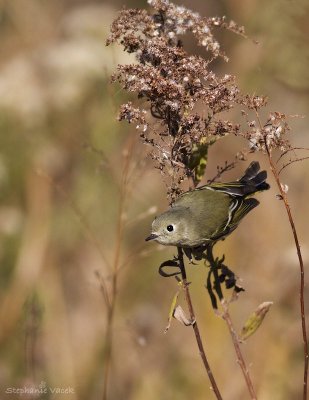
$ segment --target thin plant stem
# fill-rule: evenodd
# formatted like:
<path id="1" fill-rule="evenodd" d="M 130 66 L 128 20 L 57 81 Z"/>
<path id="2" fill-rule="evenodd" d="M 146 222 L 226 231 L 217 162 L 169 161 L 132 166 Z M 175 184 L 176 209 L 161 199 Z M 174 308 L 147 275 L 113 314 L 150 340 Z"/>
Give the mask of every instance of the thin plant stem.
<path id="1" fill-rule="evenodd" d="M 116 246 L 114 256 L 112 279 L 111 298 L 107 316 L 107 323 L 105 335 L 104 374 L 103 372 L 103 392 L 102 399 L 107 400 L 108 392 L 108 386 L 111 367 L 112 356 L 113 340 L 113 329 L 115 310 L 117 294 L 118 280 L 118 271 L 120 256 L 121 251 L 120 246 L 122 238 L 123 227 L 122 218 L 123 214 L 124 198 L 124 194 L 121 189 L 120 201 L 119 206 L 117 227 L 116 238 Z"/>
<path id="2" fill-rule="evenodd" d="M 287 194 L 284 190 L 279 177 L 279 173 L 273 160 L 271 151 L 267 143 L 267 135 L 264 136 L 264 141 L 266 152 L 271 170 L 274 177 L 286 210 L 288 218 L 291 228 L 294 240 L 298 258 L 300 270 L 300 283 L 299 296 L 301 317 L 302 333 L 303 338 L 304 358 L 303 390 L 303 400 L 307 400 L 308 375 L 309 359 L 309 353 L 307 335 L 305 309 L 304 291 L 305 287 L 305 276 L 303 259 L 295 223 L 293 218 L 288 200 Z M 255 110 L 257 118 L 261 131 L 263 131 L 263 127 L 257 110 Z"/>
<path id="3" fill-rule="evenodd" d="M 304 294 L 305 284 L 305 278 L 304 265 L 301 251 L 297 232 L 293 217 L 291 211 L 286 192 L 283 189 L 279 176 L 278 172 L 272 158 L 271 152 L 266 143 L 265 142 L 266 150 L 270 166 L 272 172 L 276 182 L 287 213 L 289 222 L 291 227 L 297 252 L 300 270 L 300 287 L 299 294 L 301 317 L 302 330 L 304 353 L 304 359 L 303 392 L 303 400 L 307 400 L 308 374 L 308 367 L 309 355 L 308 346 L 306 325 L 305 306 Z"/>
<path id="4" fill-rule="evenodd" d="M 109 308 L 108 313 L 106 330 L 105 335 L 105 351 L 104 358 L 105 364 L 104 362 L 103 383 L 103 391 L 102 400 L 106 400 L 108 395 L 108 387 L 110 371 L 111 367 L 112 351 L 112 341 L 113 323 L 114 309 L 114 305 L 113 307 L 114 302 L 111 303 L 111 308 Z"/>
<path id="5" fill-rule="evenodd" d="M 231 336 L 237 357 L 237 362 L 241 369 L 252 400 L 257 400 L 257 398 L 253 385 L 250 375 L 249 370 L 246 365 L 244 358 L 241 351 L 238 336 L 236 332 L 229 313 L 228 307 L 228 303 L 223 299 L 221 302 L 224 311 L 222 317 L 226 322 Z"/>
<path id="6" fill-rule="evenodd" d="M 179 264 L 181 272 L 182 280 L 185 293 L 185 297 L 188 307 L 191 321 L 199 351 L 202 360 L 210 381 L 211 383 L 211 388 L 215 394 L 215 395 L 218 400 L 223 400 L 213 374 L 206 355 L 203 345 L 198 325 L 196 321 L 195 313 L 193 307 L 190 294 L 186 273 L 183 257 L 183 253 L 182 249 L 178 246 L 178 256 Z"/>
<path id="7" fill-rule="evenodd" d="M 118 274 L 120 265 L 121 247 L 124 228 L 124 223 L 123 216 L 126 199 L 129 167 L 133 145 L 132 139 L 125 157 L 125 161 L 123 169 L 120 190 L 120 195 L 115 243 L 115 249 L 112 270 L 111 298 L 107 316 L 107 325 L 105 335 L 105 349 L 104 360 L 105 362 L 103 376 L 103 389 L 102 400 L 107 400 L 108 394 L 108 387 L 113 351 L 113 330 L 118 284 Z"/>

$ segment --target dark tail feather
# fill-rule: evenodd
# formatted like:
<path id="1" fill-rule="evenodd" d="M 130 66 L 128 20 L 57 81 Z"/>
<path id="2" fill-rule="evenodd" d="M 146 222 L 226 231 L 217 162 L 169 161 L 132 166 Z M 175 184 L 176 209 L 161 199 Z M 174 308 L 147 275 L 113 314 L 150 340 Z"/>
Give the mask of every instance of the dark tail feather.
<path id="1" fill-rule="evenodd" d="M 259 163 L 255 161 L 250 164 L 245 173 L 238 181 L 225 183 L 220 183 L 216 182 L 201 187 L 195 190 L 202 190 L 206 187 L 207 188 L 211 187 L 214 190 L 220 191 L 228 194 L 233 197 L 245 197 L 250 196 L 259 191 L 268 190 L 270 187 L 268 183 L 266 183 L 267 176 L 267 172 L 264 170 L 259 173 L 260 167 Z"/>
<path id="2" fill-rule="evenodd" d="M 246 170 L 244 175 L 238 180 L 241 182 L 246 182 L 256 177 L 257 176 L 260 169 L 260 166 L 258 162 L 256 161 L 252 161 L 249 166 Z"/>
<path id="3" fill-rule="evenodd" d="M 251 186 L 252 193 L 259 191 L 267 190 L 271 187 L 270 186 L 266 181 L 267 177 L 267 173 L 264 169 L 263 171 L 259 172 L 260 168 L 260 166 L 258 162 L 254 161 L 255 162 L 251 162 L 244 175 L 239 181 L 245 184 L 247 183 L 250 188 Z"/>

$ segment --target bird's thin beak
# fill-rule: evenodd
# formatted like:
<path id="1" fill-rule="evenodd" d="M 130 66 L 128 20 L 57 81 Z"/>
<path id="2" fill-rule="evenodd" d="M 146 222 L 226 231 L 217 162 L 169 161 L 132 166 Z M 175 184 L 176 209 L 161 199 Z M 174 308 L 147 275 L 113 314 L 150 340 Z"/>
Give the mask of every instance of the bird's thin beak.
<path id="1" fill-rule="evenodd" d="M 158 236 L 158 235 L 151 233 L 153 234 L 151 234 L 144 240 L 147 241 L 153 240 L 159 237 Z"/>

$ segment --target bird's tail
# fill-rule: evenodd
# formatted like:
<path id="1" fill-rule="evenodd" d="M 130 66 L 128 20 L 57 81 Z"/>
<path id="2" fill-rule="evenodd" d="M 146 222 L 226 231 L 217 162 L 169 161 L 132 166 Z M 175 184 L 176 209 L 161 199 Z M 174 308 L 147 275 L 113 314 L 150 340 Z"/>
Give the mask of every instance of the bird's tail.
<path id="1" fill-rule="evenodd" d="M 242 177 L 237 181 L 226 183 L 215 182 L 209 185 L 208 184 L 208 188 L 226 193 L 234 197 L 247 197 L 252 195 L 257 192 L 270 189 L 270 185 L 266 182 L 267 176 L 266 170 L 260 171 L 260 166 L 257 161 L 253 161 L 249 166 Z M 202 187 L 198 189 L 204 189 Z"/>
<path id="2" fill-rule="evenodd" d="M 239 182 L 246 184 L 252 188 L 252 189 L 256 189 L 252 192 L 252 194 L 258 191 L 269 190 L 270 186 L 266 181 L 267 177 L 267 173 L 265 170 L 261 171 L 260 170 L 260 166 L 258 162 L 257 161 L 253 161 L 246 170 L 244 175 L 239 179 Z"/>

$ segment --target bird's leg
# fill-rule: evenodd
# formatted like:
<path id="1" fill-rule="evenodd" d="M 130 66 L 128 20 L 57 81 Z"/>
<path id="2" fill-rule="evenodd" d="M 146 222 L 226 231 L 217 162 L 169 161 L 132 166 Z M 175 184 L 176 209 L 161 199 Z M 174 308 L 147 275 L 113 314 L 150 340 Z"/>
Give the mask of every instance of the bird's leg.
<path id="1" fill-rule="evenodd" d="M 194 255 L 195 259 L 201 261 L 199 260 L 205 259 L 205 254 L 207 251 L 208 245 L 202 245 L 193 249 L 194 251 Z"/>
<path id="2" fill-rule="evenodd" d="M 183 251 L 185 255 L 189 260 L 189 263 L 195 265 L 197 264 L 195 262 L 194 264 L 193 257 L 193 249 L 189 248 L 183 248 Z"/>

